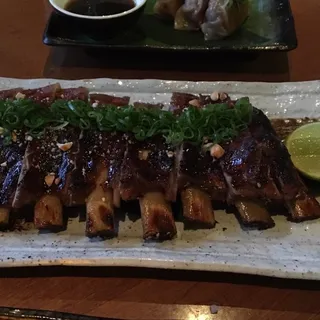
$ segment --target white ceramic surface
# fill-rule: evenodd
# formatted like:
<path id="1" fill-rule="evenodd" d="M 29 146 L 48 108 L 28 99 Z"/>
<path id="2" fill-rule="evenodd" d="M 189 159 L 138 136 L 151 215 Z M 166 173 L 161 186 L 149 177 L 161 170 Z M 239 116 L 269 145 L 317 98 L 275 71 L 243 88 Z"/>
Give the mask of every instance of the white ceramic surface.
<path id="1" fill-rule="evenodd" d="M 40 234 L 35 230 L 0 233 L 0 266 L 5 267 L 47 265 L 92 266 L 129 266 L 237 272 L 289 278 L 312 279 L 320 280 L 320 220 L 298 224 L 290 223 L 283 217 L 275 217 L 276 227 L 265 231 L 243 231 L 234 216 L 218 210 L 216 216 L 218 223 L 216 228 L 212 230 L 184 231 L 182 223 L 177 223 L 178 235 L 175 240 L 162 243 L 143 243 L 141 238 L 142 232 L 140 220 L 132 222 L 127 219 L 120 223 L 118 238 L 106 241 L 90 240 L 84 236 L 85 225 L 77 219 L 70 220 L 66 231 L 58 234 Z M 173 91 L 196 93 L 210 93 L 214 91 L 224 91 L 234 97 L 249 96 L 255 106 L 264 110 L 271 117 L 320 117 L 320 82 L 286 83 L 277 84 L 271 83 L 209 82 L 185 82 L 154 80 L 117 80 L 103 79 L 76 81 L 64 81 L 48 79 L 36 80 L 0 79 L 0 88 L 22 87 L 33 88 L 56 82 L 60 82 L 63 87 L 87 86 L 92 92 L 102 92 L 121 96 L 126 95 L 131 96 L 131 101 L 156 102 L 168 103 Z"/>
<path id="2" fill-rule="evenodd" d="M 57 10 L 63 14 L 73 17 L 82 19 L 93 20 L 105 20 L 112 19 L 128 15 L 134 12 L 140 8 L 145 4 L 147 0 L 133 0 L 135 4 L 134 8 L 131 9 L 117 14 L 98 16 L 96 16 L 82 15 L 71 12 L 64 9 L 69 0 L 49 0 L 49 3 Z"/>

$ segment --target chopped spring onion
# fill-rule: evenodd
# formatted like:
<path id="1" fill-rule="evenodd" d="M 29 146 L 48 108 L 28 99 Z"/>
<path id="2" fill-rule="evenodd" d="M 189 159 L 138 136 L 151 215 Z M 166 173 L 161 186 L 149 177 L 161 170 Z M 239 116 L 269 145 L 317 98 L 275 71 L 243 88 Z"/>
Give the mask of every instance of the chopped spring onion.
<path id="1" fill-rule="evenodd" d="M 30 100 L 26 99 L 0 101 L 0 125 L 7 132 L 14 130 L 23 130 L 31 136 L 37 137 L 47 129 L 58 130 L 66 126 L 76 127 L 84 130 L 115 131 L 131 133 L 139 140 L 144 140 L 153 136 L 160 135 L 170 144 L 175 145 L 187 141 L 194 143 L 202 143 L 204 136 L 216 144 L 234 138 L 238 133 L 246 128 L 251 120 L 253 109 L 248 98 L 240 98 L 232 108 L 225 103 L 208 105 L 202 108 L 190 106 L 179 115 L 157 108 L 136 108 L 132 106 L 120 107 L 109 105 L 104 105 L 94 108 L 87 102 L 75 100 L 74 101 L 58 100 L 54 102 L 48 107 L 41 106 Z"/>

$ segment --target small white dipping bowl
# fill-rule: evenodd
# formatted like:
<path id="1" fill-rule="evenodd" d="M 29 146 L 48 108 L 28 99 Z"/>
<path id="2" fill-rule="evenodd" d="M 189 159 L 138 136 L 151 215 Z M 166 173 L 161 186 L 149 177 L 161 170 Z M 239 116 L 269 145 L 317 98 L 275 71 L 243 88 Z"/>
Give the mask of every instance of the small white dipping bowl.
<path id="1" fill-rule="evenodd" d="M 102 32 L 103 31 L 109 33 L 105 28 L 106 26 L 113 33 L 118 30 L 119 31 L 125 29 L 129 27 L 133 24 L 137 22 L 141 14 L 144 10 L 147 0 L 133 0 L 135 6 L 131 9 L 117 14 L 97 16 L 83 15 L 70 12 L 64 9 L 67 4 L 70 0 L 49 0 L 49 2 L 58 14 L 60 14 L 71 19 L 82 27 L 88 30 L 89 29 L 98 31 Z"/>

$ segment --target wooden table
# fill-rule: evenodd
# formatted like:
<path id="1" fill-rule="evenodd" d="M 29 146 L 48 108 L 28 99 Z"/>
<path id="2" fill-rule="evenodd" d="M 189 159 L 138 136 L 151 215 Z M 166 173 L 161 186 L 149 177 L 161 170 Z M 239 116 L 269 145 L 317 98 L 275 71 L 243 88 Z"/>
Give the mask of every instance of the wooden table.
<path id="1" fill-rule="evenodd" d="M 95 269 L 39 268 L 37 269 L 14 269 L 0 270 L 0 305 L 17 307 L 38 308 L 128 319 L 231 319 L 260 319 L 285 320 L 320 319 L 320 283 L 303 281 L 292 281 L 249 276 L 211 273 L 149 270 L 145 269 L 117 269 L 113 268 Z M 288 54 L 273 54 L 263 55 L 256 60 L 239 65 L 233 62 L 204 64 L 199 61 L 190 61 L 189 65 L 182 65 L 179 61 L 163 64 L 163 59 L 154 58 L 154 64 L 143 70 L 139 67 L 138 58 L 133 57 L 134 63 L 124 65 L 124 61 L 108 55 L 101 62 L 89 57 L 79 50 L 51 49 L 42 45 L 41 40 L 43 30 L 49 10 L 45 0 L 0 0 L 0 75 L 8 77 L 31 78 L 37 77 L 76 78 L 110 77 L 119 78 L 153 78 L 195 80 L 214 80 L 291 81 L 320 79 L 320 47 L 319 34 L 320 0 L 291 0 L 296 22 L 299 48 Z M 219 306 L 218 314 L 212 315 L 210 311 L 211 304 Z M 190 64 L 196 64 L 195 70 L 202 70 L 190 72 Z"/>

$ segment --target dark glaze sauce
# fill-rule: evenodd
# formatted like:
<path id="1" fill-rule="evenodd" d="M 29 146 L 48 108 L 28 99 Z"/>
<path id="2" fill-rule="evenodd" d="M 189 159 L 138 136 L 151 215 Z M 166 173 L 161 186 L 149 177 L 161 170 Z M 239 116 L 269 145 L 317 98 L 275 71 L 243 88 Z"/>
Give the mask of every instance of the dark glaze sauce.
<path id="1" fill-rule="evenodd" d="M 17 135 L 17 141 L 7 145 L 4 142 L 4 138 L 0 138 L 0 144 L 1 148 L 0 153 L 0 205 L 11 205 L 14 196 L 22 166 L 23 159 L 25 152 L 27 144 L 24 138 L 24 135 Z"/>
<path id="2" fill-rule="evenodd" d="M 71 0 L 66 4 L 65 9 L 67 11 L 82 15 L 97 16 L 109 15 L 121 13 L 125 11 L 132 9 L 135 5 L 134 0 Z"/>
<path id="3" fill-rule="evenodd" d="M 320 121 L 320 119 L 310 118 L 300 118 L 302 119 L 291 118 L 283 119 L 279 118 L 277 119 L 270 119 L 272 125 L 277 134 L 280 139 L 284 139 L 290 135 L 295 130 L 303 125 L 311 123 Z"/>

